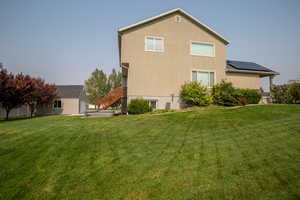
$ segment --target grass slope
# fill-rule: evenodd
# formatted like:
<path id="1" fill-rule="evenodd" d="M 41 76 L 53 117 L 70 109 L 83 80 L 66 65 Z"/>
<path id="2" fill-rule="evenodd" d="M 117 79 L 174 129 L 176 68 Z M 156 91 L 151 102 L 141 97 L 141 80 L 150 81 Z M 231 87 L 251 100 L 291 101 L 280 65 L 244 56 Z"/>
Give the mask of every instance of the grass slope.
<path id="1" fill-rule="evenodd" d="M 300 199 L 300 106 L 294 105 L 264 106 L 245 107 L 236 109 L 218 109 L 159 115 L 125 116 L 110 118 L 98 118 L 84 119 L 77 117 L 56 116 L 4 122 L 0 122 L 0 199 L 146 199 Z"/>

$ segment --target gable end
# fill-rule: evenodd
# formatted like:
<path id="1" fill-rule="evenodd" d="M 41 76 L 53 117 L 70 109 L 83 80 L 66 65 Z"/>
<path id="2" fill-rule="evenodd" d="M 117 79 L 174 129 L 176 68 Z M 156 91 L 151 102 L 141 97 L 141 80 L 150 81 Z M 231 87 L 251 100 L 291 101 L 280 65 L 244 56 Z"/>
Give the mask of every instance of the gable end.
<path id="1" fill-rule="evenodd" d="M 121 28 L 118 30 L 118 34 L 121 35 L 131 30 L 140 28 L 144 26 L 148 25 L 152 23 L 155 23 L 156 21 L 174 14 L 178 13 L 182 15 L 201 28 L 202 28 L 209 33 L 210 33 L 225 44 L 225 45 L 229 44 L 229 41 L 227 40 L 221 35 L 214 31 L 209 27 L 192 16 L 186 12 L 179 8 L 172 10 L 157 16 L 150 18 L 147 19 L 131 25 Z"/>

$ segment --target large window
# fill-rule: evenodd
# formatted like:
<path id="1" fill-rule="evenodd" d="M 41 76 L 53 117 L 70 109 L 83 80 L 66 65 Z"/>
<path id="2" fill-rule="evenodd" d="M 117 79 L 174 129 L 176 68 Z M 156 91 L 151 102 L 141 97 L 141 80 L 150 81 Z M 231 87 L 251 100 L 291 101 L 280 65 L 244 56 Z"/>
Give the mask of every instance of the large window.
<path id="1" fill-rule="evenodd" d="M 150 51 L 163 52 L 164 50 L 164 43 L 163 38 L 157 37 L 145 37 L 145 51 Z"/>
<path id="2" fill-rule="evenodd" d="M 207 56 L 214 57 L 215 55 L 214 49 L 214 45 L 213 44 L 203 43 L 195 42 L 191 42 L 191 54 L 194 55 L 203 56 Z"/>
<path id="3" fill-rule="evenodd" d="M 204 86 L 208 87 L 212 87 L 214 84 L 215 79 L 215 75 L 214 72 L 198 71 L 192 71 L 192 79 L 193 81 L 197 81 L 201 83 Z"/>
<path id="4" fill-rule="evenodd" d="M 62 105 L 61 100 L 55 100 L 54 103 L 54 108 L 62 108 Z"/>

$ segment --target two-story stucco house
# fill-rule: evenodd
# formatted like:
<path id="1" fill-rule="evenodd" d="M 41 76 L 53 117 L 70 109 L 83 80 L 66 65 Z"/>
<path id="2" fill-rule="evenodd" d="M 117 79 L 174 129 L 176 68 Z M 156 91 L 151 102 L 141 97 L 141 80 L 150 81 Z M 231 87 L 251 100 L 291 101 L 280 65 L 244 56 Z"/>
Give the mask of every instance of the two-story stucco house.
<path id="1" fill-rule="evenodd" d="M 185 82 L 195 80 L 200 82 L 209 88 L 223 79 L 232 82 L 235 87 L 255 89 L 259 90 L 260 86 L 260 78 L 267 76 L 273 77 L 278 73 L 257 64 L 249 62 L 232 61 L 228 61 L 226 57 L 226 46 L 230 43 L 225 38 L 186 12 L 181 9 L 175 9 L 170 11 L 123 28 L 118 30 L 119 53 L 120 65 L 122 67 L 124 92 L 123 109 L 126 113 L 126 108 L 131 99 L 138 98 L 143 98 L 148 100 L 153 108 L 160 109 L 170 108 L 177 109 L 182 106 L 179 96 L 180 89 Z"/>

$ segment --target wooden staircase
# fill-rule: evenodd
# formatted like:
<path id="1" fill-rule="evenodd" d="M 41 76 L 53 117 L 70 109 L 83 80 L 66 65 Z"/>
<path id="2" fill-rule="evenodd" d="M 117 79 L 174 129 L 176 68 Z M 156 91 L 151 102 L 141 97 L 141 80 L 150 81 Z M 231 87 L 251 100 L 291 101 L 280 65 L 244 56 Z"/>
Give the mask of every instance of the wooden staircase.
<path id="1" fill-rule="evenodd" d="M 105 96 L 98 101 L 97 101 L 96 105 L 102 110 L 105 110 L 112 105 L 120 100 L 124 97 L 123 88 L 124 87 L 120 87 L 116 88 L 110 92 Z"/>

